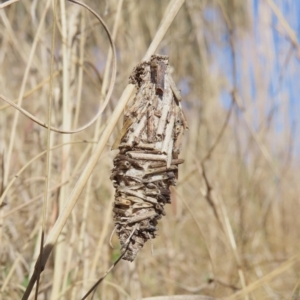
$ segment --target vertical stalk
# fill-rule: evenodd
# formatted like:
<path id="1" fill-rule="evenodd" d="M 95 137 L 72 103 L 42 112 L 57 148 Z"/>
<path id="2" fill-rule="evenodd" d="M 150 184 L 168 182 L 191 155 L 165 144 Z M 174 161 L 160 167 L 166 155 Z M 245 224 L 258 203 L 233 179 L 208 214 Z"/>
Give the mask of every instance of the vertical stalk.
<path id="1" fill-rule="evenodd" d="M 62 127 L 66 130 L 70 128 L 71 122 L 71 117 L 69 101 L 70 92 L 69 94 L 70 62 L 70 49 L 67 25 L 66 8 L 64 0 L 60 0 L 61 31 L 62 39 L 62 63 L 63 67 L 62 72 L 62 80 L 63 84 L 62 99 L 63 108 L 62 117 Z M 66 250 L 65 235 L 63 234 L 59 236 L 57 245 L 55 250 L 54 263 L 53 284 L 51 296 L 52 300 L 56 298 L 60 291 L 63 280 L 66 255 L 65 256 Z M 70 176 L 70 162 L 69 160 L 70 146 L 62 147 L 61 164 L 61 182 L 63 182 Z M 59 203 L 59 212 L 61 212 L 66 202 L 69 192 L 68 185 L 63 185 L 60 190 Z M 62 144 L 69 143 L 71 139 L 70 135 L 62 135 Z M 66 230 L 65 228 L 62 232 Z"/>

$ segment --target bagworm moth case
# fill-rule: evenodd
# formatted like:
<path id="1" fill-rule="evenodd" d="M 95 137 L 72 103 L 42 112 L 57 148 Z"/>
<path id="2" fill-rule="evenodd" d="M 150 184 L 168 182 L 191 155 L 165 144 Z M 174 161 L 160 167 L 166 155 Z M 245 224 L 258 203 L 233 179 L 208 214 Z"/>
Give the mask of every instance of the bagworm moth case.
<path id="1" fill-rule="evenodd" d="M 150 61 L 144 62 L 137 66 L 130 77 L 130 83 L 135 84 L 137 88 L 137 92 L 133 101 L 126 110 L 124 114 L 123 128 L 112 149 L 119 149 L 119 153 L 115 158 L 111 178 L 116 191 L 113 210 L 116 229 L 124 254 L 123 259 L 133 261 L 139 251 L 147 240 L 155 238 L 158 220 L 165 214 L 164 205 L 170 202 L 170 185 L 176 185 L 176 180 L 178 176 L 178 165 L 184 162 L 178 158 L 183 134 L 187 126 L 181 107 L 181 96 L 179 91 L 176 87 L 170 73 L 167 56 L 153 55 Z"/>

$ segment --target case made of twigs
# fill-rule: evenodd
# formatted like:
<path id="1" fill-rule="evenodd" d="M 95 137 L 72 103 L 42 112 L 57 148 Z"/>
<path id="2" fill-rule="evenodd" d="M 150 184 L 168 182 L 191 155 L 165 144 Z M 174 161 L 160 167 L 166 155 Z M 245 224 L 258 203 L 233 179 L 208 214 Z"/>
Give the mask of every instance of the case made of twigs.
<path id="1" fill-rule="evenodd" d="M 114 144 L 113 149 L 119 148 L 119 153 L 115 158 L 111 178 L 116 191 L 113 210 L 114 214 L 115 228 L 122 247 L 123 259 L 133 261 L 139 251 L 147 240 L 155 237 L 157 229 L 157 221 L 165 214 L 164 205 L 170 202 L 170 185 L 175 185 L 178 177 L 178 165 L 183 163 L 184 159 L 179 159 L 179 155 L 183 133 L 187 126 L 181 107 L 181 96 L 179 91 L 176 87 L 170 73 L 167 56 L 153 55 L 150 61 L 140 63 L 134 70 L 129 82 L 137 86 L 137 92 L 134 99 L 125 111 L 122 131 Z"/>

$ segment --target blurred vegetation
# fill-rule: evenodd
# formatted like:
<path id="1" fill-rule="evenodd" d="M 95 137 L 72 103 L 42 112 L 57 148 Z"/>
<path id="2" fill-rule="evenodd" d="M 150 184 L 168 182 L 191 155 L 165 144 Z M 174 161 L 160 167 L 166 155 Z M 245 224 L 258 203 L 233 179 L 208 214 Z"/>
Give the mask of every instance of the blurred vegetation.
<path id="1" fill-rule="evenodd" d="M 183 106 L 191 128 L 186 134 L 181 156 L 186 162 L 181 166 L 178 186 L 172 189 L 172 204 L 167 207 L 167 215 L 159 223 L 159 235 L 153 242 L 153 254 L 150 243 L 145 246 L 134 263 L 122 261 L 98 289 L 94 299 L 137 299 L 159 295 L 202 294 L 218 298 L 243 299 L 298 299 L 300 285 L 298 255 L 300 244 L 298 164 L 289 95 L 279 89 L 276 102 L 270 94 L 270 86 L 273 76 L 284 77 L 289 66 L 285 62 L 298 53 L 288 51 L 295 46 L 288 29 L 289 20 L 275 14 L 272 0 L 258 0 L 258 14 L 253 8 L 255 1 L 233 0 L 187 0 L 174 21 L 156 53 L 169 55 L 175 81 L 183 93 Z M 16 118 L 17 110 L 0 101 L 0 195 L 8 188 L 4 200 L 6 205 L 0 208 L 0 299 L 20 299 L 27 284 L 38 254 L 43 217 L 42 213 L 46 155 L 41 156 L 28 165 L 19 176 L 15 176 L 30 160 L 46 149 L 47 131 L 21 114 Z M 119 254 L 119 243 L 115 235 L 112 239 L 115 250 L 108 245 L 113 228 L 112 215 L 113 188 L 109 178 L 115 153 L 109 150 L 121 127 L 121 118 L 117 127 L 98 163 L 88 188 L 84 190 L 59 240 L 59 245 L 51 256 L 41 277 L 39 299 L 79 299 L 88 289 L 109 267 Z M 82 132 L 68 136 L 51 132 L 51 146 L 69 144 L 51 151 L 50 194 L 45 222 L 46 236 L 53 226 L 63 203 L 67 198 L 91 154 L 96 131 L 103 129 L 126 85 L 132 69 L 142 59 L 166 12 L 169 1 L 143 1 L 123 0 L 120 17 L 116 19 L 119 1 L 105 1 L 87 0 L 86 2 L 102 16 L 110 29 L 118 22 L 117 35 L 115 41 L 118 61 L 117 80 L 111 101 L 98 122 Z M 67 126 L 74 129 L 88 122 L 97 112 L 102 99 L 101 88 L 109 47 L 107 36 L 98 21 L 84 9 L 66 2 L 66 19 L 61 15 L 62 1 L 58 1 L 54 58 L 52 125 L 56 127 Z M 49 1 L 33 1 L 23 0 L 0 10 L 0 93 L 12 100 L 23 98 L 21 106 L 42 121 L 47 119 L 48 106 L 53 6 L 49 5 L 43 21 L 43 14 Z M 275 52 L 269 38 L 273 29 L 272 18 L 278 20 L 276 28 L 292 46 L 288 47 L 283 58 Z M 30 66 L 23 93 L 21 87 L 28 61 Z M 279 62 L 282 67 L 275 75 L 272 66 Z M 64 38 L 62 20 L 66 20 L 67 40 Z M 31 62 L 29 58 L 36 37 L 37 43 Z M 257 31 L 264 41 L 257 45 Z M 243 288 L 247 294 L 241 297 Z M 35 36 L 40 25 L 40 34 Z M 278 130 L 278 118 L 281 122 Z"/>

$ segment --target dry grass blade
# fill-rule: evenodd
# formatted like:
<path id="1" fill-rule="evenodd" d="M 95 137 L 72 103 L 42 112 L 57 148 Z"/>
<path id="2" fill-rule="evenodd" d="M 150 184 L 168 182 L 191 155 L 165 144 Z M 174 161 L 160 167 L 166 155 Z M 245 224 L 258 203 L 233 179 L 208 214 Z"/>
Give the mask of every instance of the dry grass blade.
<path id="1" fill-rule="evenodd" d="M 95 292 L 100 283 L 104 280 L 109 273 L 114 269 L 123 257 L 123 256 L 125 253 L 124 251 L 124 253 L 119 256 L 119 257 L 114 263 L 101 278 L 97 281 L 83 297 L 81 300 L 87 299 L 87 298 L 91 293 Z"/>
<path id="2" fill-rule="evenodd" d="M 81 289 L 81 294 L 85 293 L 88 287 L 88 278 L 95 278 L 96 267 L 99 262 L 101 255 L 104 243 L 111 221 L 111 217 L 109 213 L 113 198 L 111 197 L 109 203 L 105 209 L 106 210 L 104 222 L 98 243 L 96 253 L 94 257 L 93 262 L 91 268 L 88 261 L 84 263 L 83 268 L 85 271 L 83 274 L 84 283 Z M 80 236 L 79 251 L 80 255 L 84 256 L 85 254 L 84 249 L 86 249 L 86 243 L 84 243 L 86 232 L 86 227 L 88 223 L 89 215 L 89 211 L 91 204 L 92 196 L 91 198 L 92 185 L 94 177 L 92 173 L 87 184 L 85 195 L 82 222 L 80 230 Z M 109 81 L 109 76 L 111 69 L 112 53 L 111 48 L 108 53 L 105 68 L 99 101 L 99 106 L 101 106 L 105 96 L 107 89 Z M 118 2 L 118 5 L 112 32 L 112 38 L 114 42 L 116 40 L 117 32 L 120 23 L 121 15 L 123 4 L 123 0 L 122 0 Z M 98 141 L 100 134 L 100 126 L 103 118 L 99 118 L 96 123 L 94 134 L 94 139 Z M 77 267 L 76 271 L 79 275 L 81 270 Z M 95 149 L 95 145 L 92 150 L 93 153 Z"/>
<path id="3" fill-rule="evenodd" d="M 293 265 L 299 261 L 300 257 L 298 254 L 287 261 L 277 268 L 264 276 L 258 280 L 255 281 L 250 284 L 244 289 L 236 293 L 231 296 L 226 298 L 226 300 L 233 300 L 240 299 L 246 295 L 247 295 L 254 291 L 263 285 L 268 283 L 283 273 L 289 270 Z"/>
<path id="4" fill-rule="evenodd" d="M 47 104 L 47 142 L 45 170 L 45 177 L 44 194 L 42 212 L 42 219 L 40 239 L 39 243 L 36 244 L 36 252 L 39 246 L 39 256 L 43 256 L 43 248 L 46 229 L 46 225 L 48 212 L 49 200 L 49 192 L 48 194 L 49 187 L 49 183 L 51 175 L 51 154 L 50 150 L 51 146 L 51 132 L 49 127 L 51 122 L 53 101 L 53 84 L 54 62 L 55 40 L 56 29 L 55 26 L 56 21 L 56 17 L 57 1 L 54 1 L 54 5 L 53 9 L 54 13 L 54 21 L 52 27 L 51 52 L 50 74 L 49 89 L 49 94 Z M 39 299 L 38 298 L 39 291 L 40 275 L 41 271 L 37 275 L 36 287 L 35 296 L 35 300 Z M 41 265 L 39 263 L 38 270 L 41 270 Z"/>
<path id="5" fill-rule="evenodd" d="M 109 231 L 109 226 L 111 218 L 110 218 L 108 212 L 107 214 L 102 231 L 97 245 L 97 249 L 90 270 L 89 277 L 94 277 L 96 270 L 97 265 L 99 262 L 106 235 L 108 229 Z M 112 37 L 115 42 L 117 35 L 121 20 L 121 16 L 123 5 L 123 0 L 119 0 L 118 3 L 116 15 L 112 32 Z M 104 95 L 107 88 L 109 74 L 111 67 L 111 63 L 112 55 L 111 51 L 109 51 L 104 74 L 103 79 L 103 83 L 101 89 L 101 94 Z M 94 136 L 95 140 L 99 139 L 100 134 L 99 127 L 100 129 L 100 124 L 102 120 L 100 118 L 97 122 L 95 131 Z M 91 175 L 89 181 L 89 185 L 87 189 L 91 189 L 93 176 Z M 82 227 L 82 237 L 85 233 Z M 110 200 L 113 200 L 112 196 Z M 87 204 L 86 206 L 86 212 L 87 210 Z M 87 192 L 88 199 L 89 197 Z M 110 209 L 110 206 L 107 207 Z"/>
<path id="6" fill-rule="evenodd" d="M 172 23 L 174 19 L 178 13 L 185 0 L 171 0 L 169 4 L 168 9 L 165 14 L 165 18 L 162 21 L 158 30 L 155 35 L 155 36 L 146 53 L 144 56 L 142 61 L 146 61 L 150 59 L 151 55 L 153 55 L 157 49 L 158 46 L 161 41 Z"/>
<path id="7" fill-rule="evenodd" d="M 266 1 L 271 8 L 274 13 L 279 20 L 283 27 L 286 31 L 293 45 L 297 50 L 298 51 L 298 55 L 300 55 L 300 48 L 298 42 L 297 35 L 293 29 L 291 27 L 287 21 L 278 7 L 273 0 L 266 0 Z"/>

